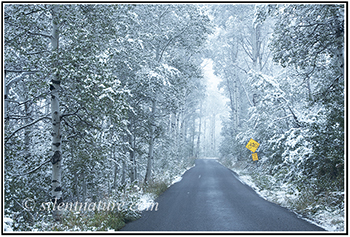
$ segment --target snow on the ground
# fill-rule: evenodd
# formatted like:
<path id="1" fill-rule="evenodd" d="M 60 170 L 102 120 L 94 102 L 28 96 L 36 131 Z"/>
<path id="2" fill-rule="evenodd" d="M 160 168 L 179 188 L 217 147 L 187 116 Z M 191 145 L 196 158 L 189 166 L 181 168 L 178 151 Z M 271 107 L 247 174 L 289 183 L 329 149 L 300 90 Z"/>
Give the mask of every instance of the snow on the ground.
<path id="1" fill-rule="evenodd" d="M 249 186 L 261 197 L 266 200 L 273 202 L 278 203 L 282 206 L 291 209 L 290 204 L 289 206 L 290 200 L 299 198 L 299 193 L 296 191 L 292 194 L 288 192 L 288 188 L 286 185 L 281 187 L 279 190 L 260 190 L 254 182 L 252 177 L 248 175 L 240 175 L 238 172 L 239 176 L 234 175 L 238 180 L 244 184 Z M 312 217 L 315 221 L 311 220 L 307 218 L 302 218 L 305 220 L 316 225 L 321 227 L 328 231 L 336 232 L 339 231 L 344 231 L 344 213 L 340 210 L 333 211 L 322 210 L 318 210 Z"/>
<path id="2" fill-rule="evenodd" d="M 176 183 L 181 181 L 182 179 L 182 177 L 180 176 L 176 176 L 171 185 L 175 184 Z"/>
<path id="3" fill-rule="evenodd" d="M 220 158 L 216 157 L 202 157 L 199 159 L 211 159 L 209 160 L 213 159 L 211 160 L 217 160 Z"/>
<path id="4" fill-rule="evenodd" d="M 336 232 L 337 231 L 343 231 L 344 229 L 344 218 L 345 218 L 343 213 L 341 213 L 341 210 L 338 210 L 331 212 L 332 211 L 320 210 L 316 212 L 314 216 L 315 220 L 316 220 L 323 224 L 320 226 L 328 231 Z"/>
<path id="5" fill-rule="evenodd" d="M 194 165 L 190 167 L 187 167 L 187 168 L 183 170 L 182 174 L 180 175 L 175 176 L 173 180 L 169 186 L 168 188 L 172 185 L 181 181 L 182 180 L 182 176 L 183 176 L 185 172 L 194 167 L 196 166 Z"/>
<path id="6" fill-rule="evenodd" d="M 13 231 L 12 227 L 13 221 L 11 218 L 4 218 L 3 223 L 4 221 L 4 231 L 7 232 L 11 232 Z"/>
<path id="7" fill-rule="evenodd" d="M 148 210 L 150 206 L 152 206 L 154 203 L 154 195 L 153 195 L 149 193 L 145 194 L 143 194 L 140 198 L 140 199 L 138 203 L 138 209 L 139 211 Z"/>

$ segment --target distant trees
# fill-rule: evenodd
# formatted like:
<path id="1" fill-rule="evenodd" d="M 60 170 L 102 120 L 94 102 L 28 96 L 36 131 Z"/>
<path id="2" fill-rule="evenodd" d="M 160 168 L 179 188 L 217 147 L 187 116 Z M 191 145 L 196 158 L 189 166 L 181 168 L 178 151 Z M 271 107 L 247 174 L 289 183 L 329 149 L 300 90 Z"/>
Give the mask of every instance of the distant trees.
<path id="1" fill-rule="evenodd" d="M 137 75 L 137 81 L 146 86 L 139 88 L 141 90 L 137 92 L 142 99 L 139 113 L 143 114 L 145 121 L 140 123 L 140 126 L 146 126 L 144 129 L 148 146 L 146 174 L 144 180 L 146 182 L 150 181 L 153 170 L 155 152 L 156 148 L 156 139 L 162 139 L 166 133 L 173 137 L 173 141 L 168 141 L 172 146 L 176 146 L 174 142 L 180 139 L 178 136 L 185 131 L 178 131 L 174 134 L 176 127 L 167 123 L 173 123 L 170 119 L 174 116 L 186 116 L 182 107 L 190 103 L 189 99 L 193 93 L 198 93 L 197 90 L 203 90 L 199 80 L 201 77 L 199 66 L 200 62 L 197 58 L 200 47 L 204 42 L 209 31 L 208 25 L 209 21 L 205 15 L 202 15 L 197 7 L 193 5 L 184 6 L 182 5 L 150 5 L 147 7 L 139 6 L 138 11 L 141 21 L 141 28 L 140 37 L 144 45 L 145 54 L 148 60 L 141 63 L 141 69 Z M 182 118 L 176 126 L 185 129 L 184 124 L 187 119 Z M 198 102 L 192 105 L 193 106 L 198 106 Z M 191 111 L 186 111 L 185 113 L 191 113 Z M 168 132 L 167 128 L 172 128 Z M 175 118 L 176 121 L 181 118 Z"/>
<path id="2" fill-rule="evenodd" d="M 226 95 L 229 99 L 230 116 L 229 121 L 224 122 L 225 143 L 222 144 L 221 149 L 223 154 L 233 156 L 239 160 L 243 158 L 242 141 L 236 136 L 241 133 L 246 134 L 252 132 L 256 129 L 255 125 L 250 124 L 248 125 L 246 121 L 254 117 L 261 116 L 252 109 L 258 105 L 263 89 L 252 87 L 256 81 L 250 76 L 252 72 L 262 72 L 271 73 L 272 65 L 268 61 L 272 59 L 268 49 L 268 39 L 272 31 L 270 25 L 257 20 L 254 21 L 258 7 L 254 5 L 219 5 L 212 8 L 212 14 L 216 16 L 215 21 L 217 25 L 216 34 L 210 42 L 211 53 L 207 54 L 214 62 L 214 69 L 216 74 L 223 79 L 220 86 L 224 89 Z"/>
<path id="3" fill-rule="evenodd" d="M 220 146 L 223 157 L 235 160 L 251 159 L 245 145 L 251 137 L 262 143 L 258 151 L 260 162 L 264 164 L 272 175 L 284 174 L 283 178 L 284 182 L 297 182 L 308 179 L 308 183 L 316 185 L 318 190 L 343 190 L 344 174 L 344 31 L 344 6 L 335 4 L 325 5 L 290 4 L 274 5 L 242 5 L 214 6 L 212 10 L 217 28 L 216 37 L 212 39 L 210 55 L 214 62 L 215 72 L 223 79 L 222 84 L 229 99 L 230 119 L 224 123 L 224 132 L 225 142 Z"/>

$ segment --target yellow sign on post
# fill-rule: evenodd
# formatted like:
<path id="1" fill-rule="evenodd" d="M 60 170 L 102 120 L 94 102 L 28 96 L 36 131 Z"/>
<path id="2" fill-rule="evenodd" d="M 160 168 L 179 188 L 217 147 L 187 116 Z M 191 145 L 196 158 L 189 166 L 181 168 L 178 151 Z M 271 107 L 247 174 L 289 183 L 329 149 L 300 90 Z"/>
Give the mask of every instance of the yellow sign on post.
<path id="1" fill-rule="evenodd" d="M 253 152 L 255 152 L 259 146 L 260 144 L 254 140 L 252 139 L 251 138 L 246 146 L 246 148 Z"/>
<path id="2" fill-rule="evenodd" d="M 253 161 L 257 161 L 258 159 L 258 157 L 257 153 L 253 153 L 252 156 Z"/>

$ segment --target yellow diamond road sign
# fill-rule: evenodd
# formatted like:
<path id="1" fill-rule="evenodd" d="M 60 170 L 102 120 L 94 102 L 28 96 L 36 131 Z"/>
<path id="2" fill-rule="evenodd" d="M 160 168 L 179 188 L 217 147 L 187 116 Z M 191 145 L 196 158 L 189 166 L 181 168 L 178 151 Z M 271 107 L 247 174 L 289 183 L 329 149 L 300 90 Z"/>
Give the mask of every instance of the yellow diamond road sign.
<path id="1" fill-rule="evenodd" d="M 251 138 L 246 146 L 246 148 L 253 152 L 255 152 L 259 146 L 260 144 L 254 140 L 252 139 Z"/>
<path id="2" fill-rule="evenodd" d="M 253 153 L 252 156 L 253 161 L 257 161 L 258 159 L 258 157 L 257 153 Z"/>

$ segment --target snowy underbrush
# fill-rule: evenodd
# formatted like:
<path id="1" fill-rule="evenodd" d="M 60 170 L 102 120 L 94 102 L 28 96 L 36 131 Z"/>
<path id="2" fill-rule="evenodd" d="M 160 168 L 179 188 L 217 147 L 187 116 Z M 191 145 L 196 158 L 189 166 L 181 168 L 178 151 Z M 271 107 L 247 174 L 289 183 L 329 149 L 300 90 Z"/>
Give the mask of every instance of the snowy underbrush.
<path id="1" fill-rule="evenodd" d="M 32 218 L 29 220 L 16 223 L 16 218 L 12 216 L 7 216 L 3 219 L 5 232 L 54 232 L 61 231 L 66 232 L 70 231 L 85 232 L 93 232 L 100 231 L 104 232 L 117 231 L 124 227 L 126 223 L 133 221 L 141 217 L 142 211 L 157 211 L 158 206 L 154 200 L 170 186 L 181 179 L 182 174 L 194 164 L 194 160 L 185 163 L 181 163 L 174 167 L 173 169 L 161 172 L 155 172 L 154 177 L 147 185 L 140 182 L 121 186 L 98 200 L 90 200 L 88 199 L 83 202 L 74 201 L 65 203 L 66 205 L 63 207 L 62 222 L 53 222 L 52 217 L 51 210 L 40 210 L 41 206 L 37 205 L 34 210 L 25 210 Z"/>
<path id="2" fill-rule="evenodd" d="M 173 168 L 170 169 L 160 170 L 154 174 L 154 178 L 148 185 L 144 187 L 146 193 L 153 193 L 157 195 L 155 196 L 158 196 L 166 190 L 172 185 L 177 182 L 181 181 L 182 177 L 183 174 L 189 169 L 193 167 L 195 162 L 195 158 L 191 157 L 186 160 L 187 161 L 178 162 L 168 165 Z"/>
<path id="3" fill-rule="evenodd" d="M 334 187 L 323 187 L 321 188 L 316 186 L 317 181 L 307 177 L 300 176 L 291 180 L 285 180 L 286 172 L 282 170 L 273 174 L 265 167 L 254 164 L 249 164 L 246 162 L 239 162 L 227 163 L 222 163 L 227 166 L 237 173 L 241 181 L 254 189 L 260 196 L 269 201 L 287 208 L 297 213 L 303 218 L 320 226 L 328 231 L 344 231 L 344 192 L 335 191 Z"/>
<path id="4" fill-rule="evenodd" d="M 97 201 L 87 200 L 84 202 L 67 202 L 63 208 L 62 221 L 60 222 L 52 222 L 51 211 L 46 211 L 47 213 L 41 213 L 41 217 L 37 219 L 34 223 L 29 223 L 26 227 L 25 231 L 39 232 L 46 231 L 65 231 L 113 231 L 121 229 L 128 222 L 135 220 L 140 217 L 141 211 L 143 210 L 153 203 L 155 195 L 147 194 L 143 193 L 142 189 L 134 184 L 132 185 L 127 185 L 113 191 L 111 195 L 105 197 Z M 21 227 L 16 230 L 11 231 L 23 231 Z"/>
<path id="5" fill-rule="evenodd" d="M 154 212 L 156 207 L 154 200 L 156 198 L 156 194 L 150 192 L 146 192 L 143 188 L 135 184 L 122 186 L 120 188 L 113 191 L 112 194 L 97 201 L 87 200 L 84 202 L 67 202 L 67 208 L 63 208 L 62 221 L 60 222 L 53 222 L 52 219 L 51 210 L 45 213 L 41 211 L 40 216 L 35 221 L 28 222 L 26 226 L 18 226 L 15 229 L 16 223 L 11 222 L 12 218 L 6 218 L 5 231 L 29 231 L 33 232 L 62 231 L 64 232 L 69 231 L 117 231 L 124 227 L 126 223 L 133 221 L 139 218 L 143 210 L 148 210 L 150 206 Z"/>

